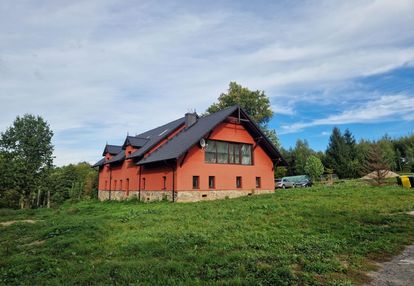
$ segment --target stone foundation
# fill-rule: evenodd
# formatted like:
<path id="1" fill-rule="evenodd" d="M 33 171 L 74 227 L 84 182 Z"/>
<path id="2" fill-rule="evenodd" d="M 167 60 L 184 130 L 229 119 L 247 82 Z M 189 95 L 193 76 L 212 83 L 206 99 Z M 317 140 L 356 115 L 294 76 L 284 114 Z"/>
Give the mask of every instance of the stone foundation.
<path id="1" fill-rule="evenodd" d="M 235 198 L 243 196 L 249 196 L 254 195 L 274 193 L 274 190 L 208 190 L 204 191 L 178 191 L 176 195 L 176 202 L 190 202 L 203 201 L 223 199 L 231 198 Z"/>
<path id="2" fill-rule="evenodd" d="M 111 199 L 112 200 L 122 200 L 127 199 L 127 192 L 125 191 L 115 191 L 99 190 L 98 193 L 98 199 L 102 201 Z M 128 197 L 129 198 L 138 197 L 138 191 L 130 191 Z"/>
<path id="3" fill-rule="evenodd" d="M 203 201 L 233 198 L 244 196 L 249 196 L 253 195 L 266 194 L 274 193 L 274 190 L 216 190 L 196 191 L 193 190 L 189 191 L 179 191 L 175 193 L 175 202 L 190 202 Z M 137 191 L 130 191 L 128 198 L 139 198 L 142 202 L 158 201 L 165 200 L 172 201 L 172 191 L 146 191 L 142 190 L 141 192 Z M 126 191 L 112 191 L 100 190 L 98 193 L 99 200 L 122 200 L 127 199 Z"/>

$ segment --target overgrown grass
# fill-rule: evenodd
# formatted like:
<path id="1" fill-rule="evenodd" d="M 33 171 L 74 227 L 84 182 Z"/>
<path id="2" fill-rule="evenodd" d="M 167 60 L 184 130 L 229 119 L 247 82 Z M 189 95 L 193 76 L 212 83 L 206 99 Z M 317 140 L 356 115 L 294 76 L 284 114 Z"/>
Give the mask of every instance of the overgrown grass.
<path id="1" fill-rule="evenodd" d="M 27 219 L 38 220 L 36 224 L 17 223 L 6 227 L 0 225 L 0 283 L 8 285 L 55 285 L 64 284 L 93 285 L 265 285 L 348 285 L 361 284 L 367 280 L 363 272 L 373 268 L 371 261 L 383 260 L 401 250 L 403 246 L 414 242 L 414 219 L 404 212 L 414 210 L 414 192 L 396 187 L 373 187 L 354 182 L 331 186 L 278 191 L 274 194 L 200 203 L 178 204 L 169 203 L 103 202 L 88 201 L 65 205 L 57 209 L 46 209 L 22 211 L 0 210 L 0 221 Z"/>

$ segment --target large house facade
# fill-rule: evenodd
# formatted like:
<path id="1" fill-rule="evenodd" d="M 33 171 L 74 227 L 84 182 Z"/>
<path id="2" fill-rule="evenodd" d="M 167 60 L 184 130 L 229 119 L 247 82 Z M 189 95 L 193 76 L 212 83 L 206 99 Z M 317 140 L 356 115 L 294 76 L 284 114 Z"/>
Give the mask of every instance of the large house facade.
<path id="1" fill-rule="evenodd" d="M 103 158 L 93 166 L 99 168 L 99 184 L 98 191 L 100 200 L 123 199 L 135 197 L 142 201 L 149 201 L 166 199 L 177 202 L 186 202 L 227 198 L 274 192 L 274 167 L 287 164 L 276 148 L 240 106 L 234 106 L 206 116 L 200 117 L 195 113 L 187 113 L 184 117 L 138 135 L 134 136 L 127 136 L 122 146 L 106 145 L 103 154 Z"/>

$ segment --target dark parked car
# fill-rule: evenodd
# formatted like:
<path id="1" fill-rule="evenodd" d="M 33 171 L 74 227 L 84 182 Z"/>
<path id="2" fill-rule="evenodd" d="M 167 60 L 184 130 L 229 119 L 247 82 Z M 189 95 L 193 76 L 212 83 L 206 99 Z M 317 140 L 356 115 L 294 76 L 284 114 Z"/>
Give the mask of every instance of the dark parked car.
<path id="1" fill-rule="evenodd" d="M 307 179 L 305 179 L 295 182 L 295 187 L 310 187 L 312 186 L 312 182 L 311 180 L 306 178 Z"/>

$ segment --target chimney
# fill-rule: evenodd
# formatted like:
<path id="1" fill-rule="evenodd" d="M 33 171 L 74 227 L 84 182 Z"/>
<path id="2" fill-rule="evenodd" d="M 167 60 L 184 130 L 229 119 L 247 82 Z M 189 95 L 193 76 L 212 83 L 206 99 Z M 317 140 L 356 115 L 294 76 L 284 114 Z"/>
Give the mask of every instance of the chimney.
<path id="1" fill-rule="evenodd" d="M 190 127 L 197 122 L 198 116 L 196 112 L 192 112 L 194 113 L 186 113 L 185 116 L 185 127 L 188 128 Z"/>

